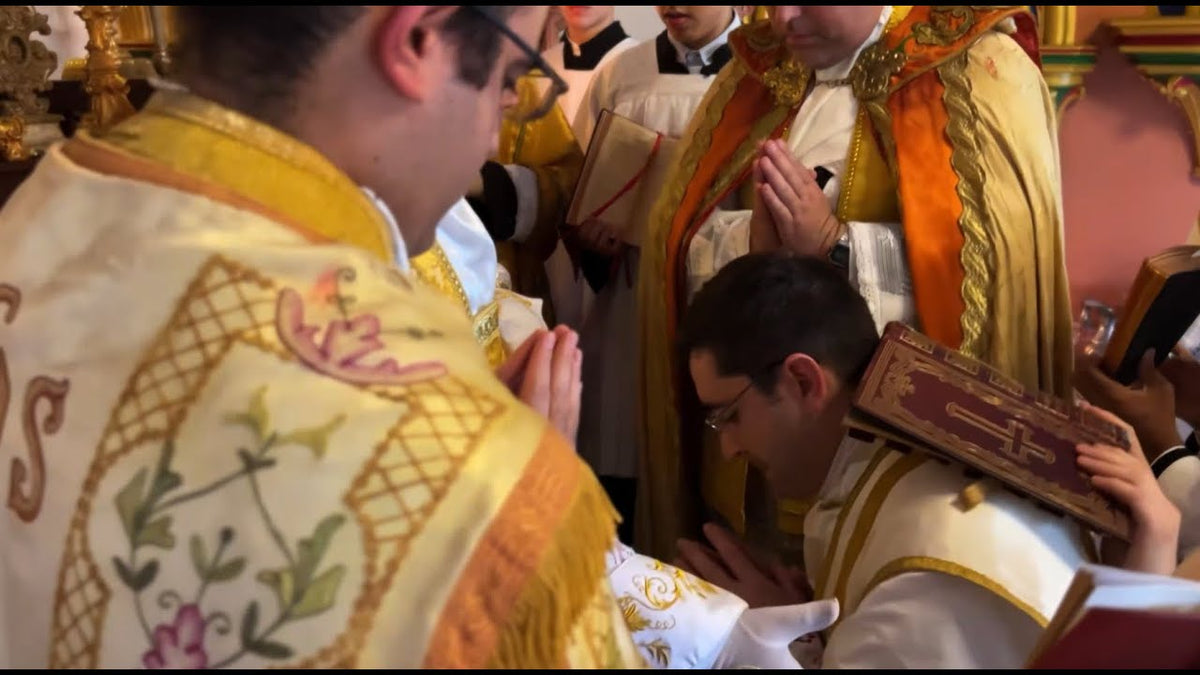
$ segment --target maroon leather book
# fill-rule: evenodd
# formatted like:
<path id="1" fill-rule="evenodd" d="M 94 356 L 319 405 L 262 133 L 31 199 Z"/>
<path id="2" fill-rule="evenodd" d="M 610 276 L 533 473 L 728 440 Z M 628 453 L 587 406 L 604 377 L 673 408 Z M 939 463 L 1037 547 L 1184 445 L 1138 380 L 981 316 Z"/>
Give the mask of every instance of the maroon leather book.
<path id="1" fill-rule="evenodd" d="M 898 445 L 922 449 L 960 462 L 1055 511 L 1068 515 L 1095 529 L 1129 540 L 1128 514 L 1097 491 L 1076 464 L 1076 444 L 1101 442 L 1128 448 L 1130 443 L 1123 429 L 1067 401 L 1029 390 L 985 364 L 942 346 L 908 326 L 893 322 L 886 327 L 882 340 L 856 392 L 848 425 L 881 435 Z"/>
<path id="2" fill-rule="evenodd" d="M 1093 608 L 1086 611 L 1078 623 L 1059 640 L 1048 648 L 1030 665 L 1028 669 L 1194 669 L 1200 666 L 1200 614 L 1163 610 Z"/>

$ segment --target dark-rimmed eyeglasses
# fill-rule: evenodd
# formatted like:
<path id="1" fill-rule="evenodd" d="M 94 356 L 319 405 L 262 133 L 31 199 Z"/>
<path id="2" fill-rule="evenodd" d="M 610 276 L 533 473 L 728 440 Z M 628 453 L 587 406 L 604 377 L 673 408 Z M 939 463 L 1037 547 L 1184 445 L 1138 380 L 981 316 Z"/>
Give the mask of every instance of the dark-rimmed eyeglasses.
<path id="1" fill-rule="evenodd" d="M 755 380 L 783 364 L 786 359 L 779 359 L 764 367 L 751 376 L 751 381 L 730 402 L 706 416 L 705 423 L 708 428 L 719 433 L 725 425 L 731 420 L 738 408 L 740 401 L 751 388 L 755 386 Z"/>
<path id="2" fill-rule="evenodd" d="M 526 122 L 542 118 L 551 111 L 560 96 L 567 92 L 569 86 L 562 78 L 545 60 L 537 50 L 526 42 L 509 27 L 507 23 L 490 10 L 479 6 L 463 6 L 464 9 L 473 10 L 483 17 L 499 31 L 513 42 L 528 59 L 532 66 L 531 75 L 539 75 L 550 81 L 548 86 L 538 88 L 540 96 L 531 103 L 514 106 L 506 113 L 513 121 Z"/>

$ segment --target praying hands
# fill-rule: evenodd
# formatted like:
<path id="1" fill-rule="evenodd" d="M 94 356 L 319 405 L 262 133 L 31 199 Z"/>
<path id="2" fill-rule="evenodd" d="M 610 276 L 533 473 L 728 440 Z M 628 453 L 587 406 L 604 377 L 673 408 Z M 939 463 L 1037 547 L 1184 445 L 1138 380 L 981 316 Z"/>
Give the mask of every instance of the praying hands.
<path id="1" fill-rule="evenodd" d="M 800 255 L 813 256 L 826 256 L 846 227 L 835 215 L 818 181 L 816 171 L 805 166 L 796 159 L 783 141 L 770 140 L 763 143 L 752 170 L 755 198 L 750 221 L 750 248 L 751 252 L 770 251 L 785 248 Z"/>

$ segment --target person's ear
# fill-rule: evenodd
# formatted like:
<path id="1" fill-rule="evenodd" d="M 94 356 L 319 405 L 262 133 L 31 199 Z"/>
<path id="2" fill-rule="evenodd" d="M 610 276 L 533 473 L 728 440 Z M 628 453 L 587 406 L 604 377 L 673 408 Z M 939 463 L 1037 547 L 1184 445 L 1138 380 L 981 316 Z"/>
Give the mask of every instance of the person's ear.
<path id="1" fill-rule="evenodd" d="M 783 363 L 781 378 L 785 391 L 799 401 L 806 407 L 820 407 L 828 395 L 831 388 L 828 375 L 818 362 L 808 355 L 801 353 L 791 354 Z"/>
<path id="2" fill-rule="evenodd" d="M 447 55 L 448 51 L 447 45 L 440 31 L 436 30 L 459 7 L 419 6 L 395 6 L 388 9 L 377 29 L 375 47 L 375 58 L 386 79 L 401 95 L 412 99 L 421 100 L 427 97 L 437 83 L 444 75 L 436 60 Z"/>

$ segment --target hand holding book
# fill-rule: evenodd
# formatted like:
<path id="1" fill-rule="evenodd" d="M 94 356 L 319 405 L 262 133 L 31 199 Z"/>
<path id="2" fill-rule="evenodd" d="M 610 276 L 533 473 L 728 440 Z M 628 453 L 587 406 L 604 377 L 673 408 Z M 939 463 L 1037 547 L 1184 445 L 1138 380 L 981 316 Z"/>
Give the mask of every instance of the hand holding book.
<path id="1" fill-rule="evenodd" d="M 1114 414 L 1132 426 L 1149 461 L 1153 461 L 1158 455 L 1181 443 L 1176 426 L 1175 397 L 1172 384 L 1155 366 L 1155 351 L 1150 349 L 1142 357 L 1138 367 L 1138 378 L 1134 386 L 1124 386 L 1103 371 L 1101 363 L 1095 357 L 1079 356 L 1076 367 L 1075 385 L 1080 394 L 1090 403 Z"/>
<path id="2" fill-rule="evenodd" d="M 1076 447 L 1078 467 L 1090 475 L 1092 486 L 1123 506 L 1132 514 L 1131 539 L 1120 564 L 1126 569 L 1150 573 L 1170 574 L 1176 566 L 1181 515 L 1179 511 L 1167 498 L 1160 488 L 1131 428 L 1113 414 L 1090 405 L 1084 405 L 1085 410 L 1127 430 L 1130 440 L 1130 448 L 1126 449 L 1100 443 L 1081 443 Z"/>

